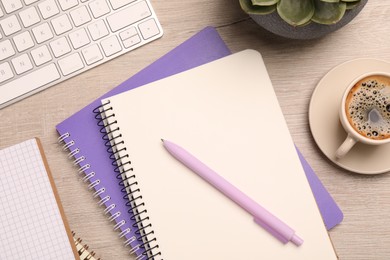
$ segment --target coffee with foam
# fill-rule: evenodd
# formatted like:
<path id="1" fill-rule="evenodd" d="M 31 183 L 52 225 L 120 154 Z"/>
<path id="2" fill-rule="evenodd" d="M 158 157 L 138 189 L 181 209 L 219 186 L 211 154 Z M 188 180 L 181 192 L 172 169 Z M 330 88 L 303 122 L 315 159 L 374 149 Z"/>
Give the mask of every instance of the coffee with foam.
<path id="1" fill-rule="evenodd" d="M 360 80 L 353 86 L 346 97 L 345 110 L 349 123 L 360 135 L 373 140 L 382 140 L 390 138 L 390 77 L 379 75 L 371 75 Z"/>

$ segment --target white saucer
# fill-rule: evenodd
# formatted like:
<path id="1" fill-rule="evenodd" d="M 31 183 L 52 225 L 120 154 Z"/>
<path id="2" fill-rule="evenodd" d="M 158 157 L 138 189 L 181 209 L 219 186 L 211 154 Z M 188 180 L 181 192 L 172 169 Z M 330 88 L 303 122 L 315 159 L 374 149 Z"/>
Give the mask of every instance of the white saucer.
<path id="1" fill-rule="evenodd" d="M 341 102 L 341 99 L 345 89 L 351 81 L 360 75 L 372 71 L 379 71 L 390 72 L 390 63 L 384 61 L 373 59 L 356 59 L 339 65 L 327 73 L 318 84 L 311 98 L 309 110 L 309 122 L 311 131 L 315 141 L 322 152 L 334 163 L 343 168 L 352 172 L 364 174 L 376 174 L 390 172 L 390 144 L 375 146 L 366 145 L 359 143 L 353 147 L 351 151 L 346 156 L 341 159 L 335 158 L 335 152 L 347 136 L 339 120 L 338 110 Z"/>

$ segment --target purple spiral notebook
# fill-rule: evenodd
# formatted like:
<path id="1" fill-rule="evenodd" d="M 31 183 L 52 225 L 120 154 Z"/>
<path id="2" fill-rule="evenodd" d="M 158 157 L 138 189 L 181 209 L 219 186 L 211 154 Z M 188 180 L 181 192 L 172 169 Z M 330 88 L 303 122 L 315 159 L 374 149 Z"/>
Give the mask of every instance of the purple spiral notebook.
<path id="1" fill-rule="evenodd" d="M 106 149 L 97 121 L 94 116 L 93 110 L 100 105 L 100 99 L 111 96 L 189 69 L 223 57 L 231 53 L 215 29 L 211 27 L 207 27 L 162 57 L 115 88 L 82 109 L 56 126 L 58 132 L 60 136 L 59 140 L 64 143 L 64 149 L 69 150 L 69 155 L 80 168 L 79 172 L 84 175 L 84 179 L 90 189 L 94 191 L 93 197 L 100 197 L 99 204 L 105 208 L 104 212 L 110 221 L 114 222 L 114 230 L 118 230 L 120 237 L 125 237 L 125 245 L 131 246 L 131 251 L 142 258 L 143 249 L 141 248 L 134 230 L 129 207 L 126 192 L 122 191 L 113 166 Z M 329 229 L 341 222 L 343 215 L 336 203 L 326 190 L 309 165 L 300 154 L 301 161 L 315 196 L 326 226 Z"/>

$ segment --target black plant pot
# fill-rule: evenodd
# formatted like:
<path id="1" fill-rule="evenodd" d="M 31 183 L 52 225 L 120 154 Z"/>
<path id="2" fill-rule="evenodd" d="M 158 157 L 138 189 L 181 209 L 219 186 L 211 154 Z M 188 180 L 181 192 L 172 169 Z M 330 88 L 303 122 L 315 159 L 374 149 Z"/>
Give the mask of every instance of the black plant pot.
<path id="1" fill-rule="evenodd" d="M 295 27 L 290 25 L 280 18 L 276 11 L 270 14 L 266 15 L 249 15 L 254 21 L 265 29 L 275 34 L 286 38 L 295 39 L 313 39 L 322 37 L 326 35 L 339 29 L 349 23 L 352 19 L 356 17 L 366 4 L 368 0 L 361 0 L 360 4 L 351 10 L 347 10 L 345 14 L 341 20 L 337 23 L 333 25 L 324 25 L 318 24 L 313 22 L 308 25 L 300 27 Z"/>

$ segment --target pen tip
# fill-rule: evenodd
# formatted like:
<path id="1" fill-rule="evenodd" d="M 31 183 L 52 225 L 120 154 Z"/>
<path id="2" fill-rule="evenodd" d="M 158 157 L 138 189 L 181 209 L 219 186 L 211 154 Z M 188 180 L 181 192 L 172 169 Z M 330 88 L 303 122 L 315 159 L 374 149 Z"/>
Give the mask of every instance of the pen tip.
<path id="1" fill-rule="evenodd" d="M 297 235 L 295 233 L 291 239 L 291 243 L 292 242 L 297 246 L 298 246 L 302 245 L 304 241 L 302 241 L 304 240 Z"/>
<path id="2" fill-rule="evenodd" d="M 164 142 L 164 139 L 161 138 L 161 141 Z"/>

